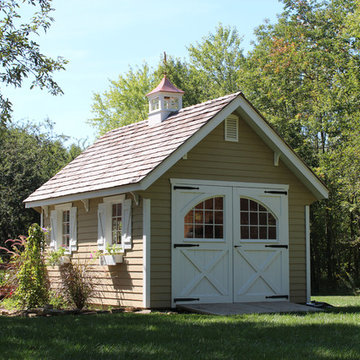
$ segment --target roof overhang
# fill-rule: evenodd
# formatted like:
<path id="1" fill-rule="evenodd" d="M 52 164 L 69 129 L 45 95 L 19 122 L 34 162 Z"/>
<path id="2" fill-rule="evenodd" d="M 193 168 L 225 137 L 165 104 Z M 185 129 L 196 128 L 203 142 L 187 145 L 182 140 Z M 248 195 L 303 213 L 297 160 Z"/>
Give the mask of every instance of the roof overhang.
<path id="1" fill-rule="evenodd" d="M 223 121 L 227 117 L 234 112 L 241 116 L 258 135 L 274 152 L 278 153 L 281 159 L 284 163 L 304 184 L 309 189 L 316 199 L 320 200 L 328 197 L 328 189 L 312 171 L 288 145 L 284 141 L 266 120 L 261 116 L 247 99 L 241 93 L 221 110 L 209 121 L 205 124 L 186 141 L 175 151 L 138 183 L 126 185 L 118 187 L 68 195 L 61 197 L 51 198 L 42 200 L 26 202 L 26 208 L 53 205 L 73 201 L 90 199 L 92 198 L 110 196 L 129 192 L 146 190 L 148 188 L 187 153 L 192 149 Z"/>

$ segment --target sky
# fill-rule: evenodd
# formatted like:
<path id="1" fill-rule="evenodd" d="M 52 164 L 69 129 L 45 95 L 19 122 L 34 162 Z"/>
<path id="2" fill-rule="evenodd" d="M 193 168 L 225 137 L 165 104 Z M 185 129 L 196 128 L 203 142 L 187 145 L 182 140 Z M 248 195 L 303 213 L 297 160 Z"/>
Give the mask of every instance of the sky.
<path id="1" fill-rule="evenodd" d="M 62 56 L 69 61 L 65 71 L 55 73 L 54 78 L 65 93 L 61 96 L 52 96 L 45 90 L 29 89 L 29 82 L 25 82 L 22 87 L 15 89 L 8 87 L 2 90 L 13 104 L 13 120 L 17 122 L 29 121 L 38 123 L 48 118 L 55 123 L 54 129 L 55 133 L 70 136 L 69 143 L 87 139 L 88 144 L 92 143 L 96 136 L 96 130 L 86 123 L 92 116 L 91 109 L 93 94 L 103 92 L 109 88 L 109 80 L 127 72 L 130 66 L 135 67 L 145 62 L 153 67 L 157 65 L 164 51 L 171 56 L 186 59 L 188 45 L 198 43 L 221 23 L 226 26 L 236 27 L 243 40 L 244 54 L 251 49 L 251 41 L 255 40 L 254 29 L 269 19 L 273 24 L 276 20 L 276 15 L 282 12 L 283 4 L 275 0 L 183 0 L 179 1 L 143 0 L 53 0 L 52 6 L 55 10 L 52 14 L 55 20 L 46 34 L 42 33 L 35 39 L 44 54 L 53 57 Z"/>

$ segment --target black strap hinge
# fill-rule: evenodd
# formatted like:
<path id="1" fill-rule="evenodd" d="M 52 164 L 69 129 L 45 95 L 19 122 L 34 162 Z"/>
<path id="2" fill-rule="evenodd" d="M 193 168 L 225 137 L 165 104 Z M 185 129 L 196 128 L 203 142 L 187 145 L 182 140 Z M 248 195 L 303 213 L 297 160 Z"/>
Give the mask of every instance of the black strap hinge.
<path id="1" fill-rule="evenodd" d="M 265 245 L 265 247 L 272 248 L 284 248 L 288 249 L 288 245 Z"/>
<path id="2" fill-rule="evenodd" d="M 181 247 L 199 247 L 199 244 L 174 244 L 174 248 Z"/>
<path id="3" fill-rule="evenodd" d="M 174 302 L 185 301 L 198 301 L 201 299 L 197 298 L 174 298 Z"/>
<path id="4" fill-rule="evenodd" d="M 271 190 L 269 191 L 265 190 L 264 193 L 273 194 L 282 194 L 286 195 L 288 194 L 287 191 L 279 191 Z"/>
<path id="5" fill-rule="evenodd" d="M 185 186 L 174 186 L 174 188 L 172 189 L 176 190 L 180 189 L 187 190 L 199 190 L 199 187 Z"/>
<path id="6" fill-rule="evenodd" d="M 287 295 L 275 295 L 271 296 L 266 296 L 266 299 L 275 299 L 284 298 L 288 299 L 290 297 Z"/>

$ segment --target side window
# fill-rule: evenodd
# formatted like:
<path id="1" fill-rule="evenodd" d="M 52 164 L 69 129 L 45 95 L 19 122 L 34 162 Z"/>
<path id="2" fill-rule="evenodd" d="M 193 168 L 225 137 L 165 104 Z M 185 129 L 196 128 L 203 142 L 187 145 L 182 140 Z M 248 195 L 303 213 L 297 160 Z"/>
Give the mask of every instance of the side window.
<path id="1" fill-rule="evenodd" d="M 102 199 L 105 202 L 98 204 L 98 246 L 99 250 L 105 251 L 107 246 L 118 245 L 124 249 L 131 249 L 132 245 L 131 229 L 132 225 L 131 216 L 131 199 L 125 199 L 124 195 L 112 197 Z"/>
<path id="2" fill-rule="evenodd" d="M 65 246 L 63 247 L 68 248 L 70 245 L 70 210 L 63 210 L 62 213 L 62 246 Z"/>
<path id="3" fill-rule="evenodd" d="M 213 197 L 199 203 L 190 210 L 184 217 L 184 238 L 211 239 L 223 239 L 223 232 L 224 202 L 223 197 Z"/>
<path id="4" fill-rule="evenodd" d="M 122 235 L 122 203 L 118 203 L 116 204 L 112 204 L 112 216 L 111 220 L 112 224 L 112 244 L 116 244 L 121 245 Z"/>
<path id="5" fill-rule="evenodd" d="M 67 253 L 71 253 L 77 250 L 77 208 L 72 206 L 71 202 L 70 204 L 64 204 L 55 206 L 55 210 L 52 210 L 50 214 L 51 240 L 50 246 L 53 250 L 57 250 L 61 247 L 65 247 Z"/>
<path id="6" fill-rule="evenodd" d="M 273 214 L 261 204 L 253 200 L 246 198 L 240 198 L 240 239 L 261 240 L 277 240 L 277 221 Z"/>

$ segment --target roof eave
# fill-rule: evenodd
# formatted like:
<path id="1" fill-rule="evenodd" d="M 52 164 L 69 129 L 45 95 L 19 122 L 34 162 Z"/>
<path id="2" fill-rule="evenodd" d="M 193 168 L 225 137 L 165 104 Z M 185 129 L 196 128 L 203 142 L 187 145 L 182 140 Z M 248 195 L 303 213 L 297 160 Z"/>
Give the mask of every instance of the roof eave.
<path id="1" fill-rule="evenodd" d="M 47 206 L 60 204 L 62 203 L 78 201 L 96 198 L 118 195 L 131 192 L 143 190 L 141 183 L 137 183 L 133 184 L 125 185 L 122 186 L 106 189 L 92 191 L 73 194 L 68 195 L 49 198 L 36 200 L 29 200 L 31 201 L 24 200 L 25 206 L 26 208 L 30 208 Z"/>

